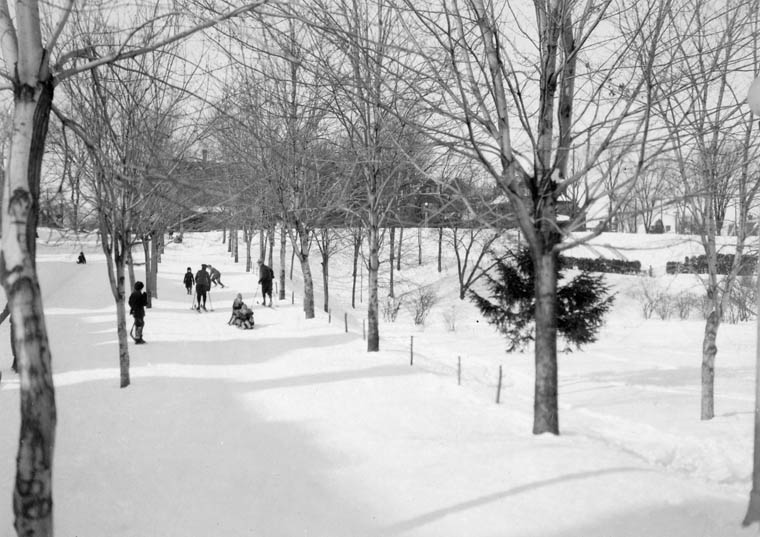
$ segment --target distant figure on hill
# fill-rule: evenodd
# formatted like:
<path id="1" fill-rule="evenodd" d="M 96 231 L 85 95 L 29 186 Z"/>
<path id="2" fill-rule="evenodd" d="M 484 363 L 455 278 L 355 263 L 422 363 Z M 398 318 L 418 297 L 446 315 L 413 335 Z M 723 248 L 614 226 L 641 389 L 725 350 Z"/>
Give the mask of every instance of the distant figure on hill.
<path id="1" fill-rule="evenodd" d="M 223 289 L 225 286 L 220 280 L 221 275 L 219 270 L 215 268 L 209 264 L 208 267 L 210 271 L 210 280 L 215 286 L 220 285 Z"/>
<path id="2" fill-rule="evenodd" d="M 81 250 L 77 259 L 77 264 L 86 264 L 86 259 L 84 254 Z"/>
<path id="3" fill-rule="evenodd" d="M 232 324 L 240 328 L 250 329 L 254 327 L 253 312 L 243 301 L 241 293 L 238 293 L 232 305 L 232 315 L 228 324 Z"/>
<path id="4" fill-rule="evenodd" d="M 188 295 L 192 294 L 192 287 L 195 283 L 195 279 L 192 273 L 191 267 L 188 267 L 183 280 Z"/>
<path id="5" fill-rule="evenodd" d="M 266 305 L 266 297 L 269 296 L 269 306 L 272 306 L 272 283 L 274 276 L 274 271 L 260 260 L 258 261 L 259 269 L 259 278 L 258 282 L 261 286 L 262 292 L 262 301 L 263 305 Z"/>
<path id="6" fill-rule="evenodd" d="M 206 307 L 207 293 L 210 289 L 210 278 L 208 273 L 206 270 L 207 265 L 202 263 L 202 267 L 195 275 L 196 294 L 197 304 L 196 308 L 200 313 L 201 310 L 207 311 Z"/>
<path id="7" fill-rule="evenodd" d="M 130 309 L 130 313 L 134 318 L 134 331 L 133 338 L 136 344 L 144 344 L 143 333 L 145 313 L 145 308 L 147 305 L 147 294 L 142 291 L 144 285 L 141 281 L 137 281 L 134 286 L 134 290 L 130 296 L 128 302 Z"/>

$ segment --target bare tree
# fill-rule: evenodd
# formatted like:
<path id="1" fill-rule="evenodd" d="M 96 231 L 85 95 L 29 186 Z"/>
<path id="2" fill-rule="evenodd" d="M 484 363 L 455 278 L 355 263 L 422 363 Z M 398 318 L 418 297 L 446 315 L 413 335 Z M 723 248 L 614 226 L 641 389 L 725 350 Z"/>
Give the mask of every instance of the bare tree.
<path id="1" fill-rule="evenodd" d="M 2 230 L 0 276 L 9 299 L 14 336 L 19 354 L 21 421 L 14 496 L 15 527 L 18 534 L 26 536 L 45 536 L 53 534 L 52 503 L 52 466 L 56 413 L 55 400 L 50 362 L 51 358 L 35 263 L 35 241 L 39 202 L 40 172 L 55 87 L 61 81 L 94 67 L 141 55 L 229 18 L 254 9 L 258 4 L 247 4 L 237 9 L 208 19 L 199 25 L 190 24 L 188 29 L 172 35 L 170 26 L 144 43 L 133 42 L 129 30 L 115 37 L 115 45 L 93 59 L 88 59 L 92 51 L 62 50 L 58 41 L 70 18 L 91 15 L 91 5 L 79 12 L 71 0 L 60 6 L 34 0 L 17 3 L 14 10 L 3 0 L 0 4 L 0 46 L 4 79 L 10 80 L 13 91 L 13 129 L 3 190 Z M 48 29 L 41 21 L 56 19 Z"/>
<path id="2" fill-rule="evenodd" d="M 699 234 L 707 262 L 707 275 L 703 281 L 709 306 L 702 345 L 702 380 L 701 419 L 708 420 L 714 418 L 714 384 L 717 334 L 731 290 L 742 267 L 746 238 L 747 217 L 759 186 L 757 168 L 758 146 L 753 141 L 752 125 L 741 114 L 741 97 L 737 97 L 738 83 L 732 75 L 738 71 L 756 69 L 756 53 L 759 4 L 756 0 L 743 0 L 727 2 L 717 7 L 692 0 L 684 2 L 685 10 L 671 15 L 676 23 L 670 28 L 680 46 L 671 50 L 664 86 L 671 98 L 657 100 L 655 108 L 673 140 L 672 150 L 680 197 Z M 725 276 L 719 276 L 719 247 L 717 239 L 723 226 L 728 206 L 733 203 L 737 206 L 736 239 L 733 260 Z"/>
<path id="3" fill-rule="evenodd" d="M 508 3 L 500 10 L 481 0 L 446 0 L 439 9 L 422 8 L 408 0 L 402 7 L 414 15 L 414 24 L 410 23 L 410 34 L 415 40 L 415 66 L 429 75 L 417 97 L 435 110 L 441 122 L 437 129 L 424 129 L 442 145 L 480 162 L 504 196 L 534 259 L 536 290 L 535 386 L 533 432 L 559 434 L 557 395 L 556 302 L 558 253 L 603 231 L 605 221 L 581 237 L 569 235 L 585 219 L 583 215 L 596 200 L 591 198 L 568 223 L 558 220 L 558 201 L 573 185 L 628 152 L 639 151 L 636 175 L 643 162 L 652 131 L 648 113 L 652 98 L 654 60 L 660 48 L 668 45 L 660 39 L 672 0 L 652 1 L 640 6 L 611 0 L 583 4 L 572 0 L 533 0 L 531 12 L 524 4 Z M 568 164 L 574 147 L 591 145 L 573 173 Z M 615 26 L 615 39 L 608 39 L 606 29 Z"/>

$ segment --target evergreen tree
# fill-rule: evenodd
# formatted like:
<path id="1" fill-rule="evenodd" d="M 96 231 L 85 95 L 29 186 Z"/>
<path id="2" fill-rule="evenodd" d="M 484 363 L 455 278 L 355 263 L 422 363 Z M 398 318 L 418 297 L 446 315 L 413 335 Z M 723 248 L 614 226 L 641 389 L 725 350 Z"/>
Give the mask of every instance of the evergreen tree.
<path id="1" fill-rule="evenodd" d="M 533 263 L 530 252 L 526 247 L 495 260 L 496 275 L 486 274 L 487 286 L 490 292 L 490 298 L 486 298 L 470 290 L 470 296 L 488 322 L 495 325 L 508 339 L 508 352 L 522 349 L 534 336 L 535 291 Z M 560 335 L 569 343 L 577 347 L 595 341 L 605 315 L 615 301 L 602 275 L 596 276 L 584 271 L 563 285 L 563 273 L 558 269 L 558 301 L 557 328 Z"/>

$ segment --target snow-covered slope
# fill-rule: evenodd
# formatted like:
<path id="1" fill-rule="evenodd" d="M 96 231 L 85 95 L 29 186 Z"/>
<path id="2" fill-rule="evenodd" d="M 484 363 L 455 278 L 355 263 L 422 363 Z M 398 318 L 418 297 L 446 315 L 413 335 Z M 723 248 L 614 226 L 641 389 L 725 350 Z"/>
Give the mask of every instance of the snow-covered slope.
<path id="1" fill-rule="evenodd" d="M 161 262 L 159 295 L 146 318 L 146 346 L 130 346 L 132 386 L 119 390 L 114 310 L 103 257 L 92 239 L 58 240 L 54 234 L 41 233 L 38 264 L 53 354 L 59 415 L 54 484 L 56 533 L 62 536 L 166 537 L 170 536 L 497 537 L 739 536 L 757 532 L 740 528 L 748 498 L 751 476 L 755 324 L 724 325 L 719 332 L 715 420 L 699 421 L 701 320 L 643 320 L 632 295 L 623 293 L 639 284 L 636 276 L 610 278 L 622 295 L 597 344 L 560 357 L 561 437 L 531 435 L 533 374 L 531 353 L 507 355 L 501 337 L 481 320 L 470 303 L 458 301 L 453 256 L 446 254 L 442 273 L 436 272 L 436 232 L 423 233 L 423 265 L 417 265 L 416 234 L 405 236 L 403 267 L 394 277 L 401 292 L 432 284 L 440 298 L 424 327 L 414 327 L 404 306 L 396 321 L 381 326 L 381 353 L 366 353 L 360 325 L 366 303 L 350 308 L 349 252 L 337 254 L 331 264 L 331 311 L 306 322 L 300 305 L 298 267 L 287 284 L 287 299 L 270 308 L 254 305 L 256 328 L 247 332 L 226 325 L 235 293 L 254 303 L 256 277 L 232 261 L 218 233 L 187 235 L 183 244 L 169 244 Z M 8 323 L 0 324 L 0 417 L 5 433 L 0 438 L 0 498 L 0 535 L 13 535 L 11 504 L 18 422 L 18 385 L 10 369 Z M 219 267 L 226 287 L 212 289 L 213 313 L 194 313 L 181 281 L 187 266 L 197 270 L 202 262 Z M 664 259 L 683 255 L 671 245 L 655 245 L 639 236 L 600 237 L 632 259 Z M 504 374 L 499 406 L 495 402 L 499 365 Z M 73 263 L 79 250 L 87 252 L 87 266 Z M 315 284 L 320 285 L 319 261 L 314 258 Z"/>

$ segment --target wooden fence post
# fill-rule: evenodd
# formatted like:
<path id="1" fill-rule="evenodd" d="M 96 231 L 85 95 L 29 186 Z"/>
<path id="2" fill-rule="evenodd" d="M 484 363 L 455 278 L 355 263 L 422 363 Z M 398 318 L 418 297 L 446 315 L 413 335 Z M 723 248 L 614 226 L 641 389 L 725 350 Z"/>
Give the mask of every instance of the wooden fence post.
<path id="1" fill-rule="evenodd" d="M 414 335 L 410 336 L 410 366 L 413 365 L 414 355 Z"/>
<path id="2" fill-rule="evenodd" d="M 499 369 L 499 373 L 497 389 L 496 400 L 496 404 L 500 404 L 500 396 L 502 384 L 502 367 L 500 364 Z"/>
<path id="3" fill-rule="evenodd" d="M 348 327 L 347 312 L 344 312 L 344 318 L 345 332 L 348 333 Z"/>

